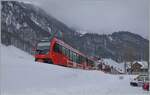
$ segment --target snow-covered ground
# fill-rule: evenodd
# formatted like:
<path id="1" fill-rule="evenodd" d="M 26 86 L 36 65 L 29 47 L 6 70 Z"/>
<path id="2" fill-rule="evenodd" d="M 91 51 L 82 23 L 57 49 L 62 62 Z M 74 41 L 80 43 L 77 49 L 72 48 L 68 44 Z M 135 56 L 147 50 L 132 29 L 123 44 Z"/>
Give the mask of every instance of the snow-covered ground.
<path id="1" fill-rule="evenodd" d="M 1 78 L 0 76 L 1 95 L 146 95 L 150 94 L 146 91 L 143 91 L 142 88 L 136 87 L 132 87 L 129 85 L 130 79 L 134 77 L 133 76 L 125 75 L 114 75 L 106 74 L 102 72 L 98 71 L 92 71 L 67 68 L 55 65 L 45 64 L 34 62 L 34 58 L 30 55 L 12 46 L 7 47 L 3 45 L 1 45 Z M 118 78 L 121 76 L 125 77 L 122 79 Z"/>

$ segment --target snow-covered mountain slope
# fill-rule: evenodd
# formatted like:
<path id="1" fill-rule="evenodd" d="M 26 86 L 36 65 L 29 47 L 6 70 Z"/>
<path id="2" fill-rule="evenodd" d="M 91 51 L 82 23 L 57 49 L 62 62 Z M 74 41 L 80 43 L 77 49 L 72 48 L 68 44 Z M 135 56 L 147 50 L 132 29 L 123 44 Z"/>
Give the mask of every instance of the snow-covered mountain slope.
<path id="1" fill-rule="evenodd" d="M 34 57 L 12 46 L 7 47 L 3 45 L 1 45 L 1 76 L 0 80 L 1 84 L 1 95 L 148 95 L 148 92 L 143 91 L 141 88 L 135 88 L 130 86 L 129 83 L 130 79 L 134 76 L 123 75 L 113 75 L 102 73 L 104 72 L 96 71 L 92 70 L 92 71 L 76 69 L 68 68 L 55 65 L 45 64 L 34 62 Z M 121 76 L 125 77 L 123 79 L 119 79 L 120 76 Z"/>

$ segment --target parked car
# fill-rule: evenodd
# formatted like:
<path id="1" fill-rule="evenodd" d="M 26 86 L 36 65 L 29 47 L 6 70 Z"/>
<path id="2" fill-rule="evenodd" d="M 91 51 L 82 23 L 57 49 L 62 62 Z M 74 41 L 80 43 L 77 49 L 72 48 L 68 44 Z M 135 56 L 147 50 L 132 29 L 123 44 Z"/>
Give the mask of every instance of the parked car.
<path id="1" fill-rule="evenodd" d="M 144 90 L 149 91 L 149 82 L 145 82 L 142 87 L 143 89 Z"/>
<path id="2" fill-rule="evenodd" d="M 149 75 L 140 75 L 138 76 L 131 81 L 130 84 L 131 86 L 135 86 L 142 87 L 144 83 L 149 81 L 148 76 Z"/>

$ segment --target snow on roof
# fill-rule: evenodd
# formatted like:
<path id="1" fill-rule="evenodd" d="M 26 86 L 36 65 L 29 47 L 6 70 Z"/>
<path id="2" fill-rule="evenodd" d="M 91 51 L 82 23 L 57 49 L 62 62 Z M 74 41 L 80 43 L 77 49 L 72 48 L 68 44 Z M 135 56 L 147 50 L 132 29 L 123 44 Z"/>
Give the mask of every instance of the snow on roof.
<path id="1" fill-rule="evenodd" d="M 148 63 L 145 61 L 134 61 L 133 64 L 139 63 L 138 64 L 142 65 L 141 69 L 142 67 L 143 69 L 146 68 L 148 68 Z"/>
<path id="2" fill-rule="evenodd" d="M 127 68 L 131 68 L 131 63 L 136 64 L 138 63 L 139 64 L 143 67 L 140 68 L 146 69 L 144 68 L 148 68 L 148 63 L 145 61 L 136 61 L 132 62 L 126 62 L 127 66 Z"/>

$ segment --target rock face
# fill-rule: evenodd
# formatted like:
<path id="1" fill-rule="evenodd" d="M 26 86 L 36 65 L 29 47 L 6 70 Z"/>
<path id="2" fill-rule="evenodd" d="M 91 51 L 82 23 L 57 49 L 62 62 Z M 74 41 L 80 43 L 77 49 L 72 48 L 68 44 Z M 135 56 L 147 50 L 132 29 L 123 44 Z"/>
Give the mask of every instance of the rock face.
<path id="1" fill-rule="evenodd" d="M 13 1 L 1 1 L 2 8 L 1 15 L 1 40 L 3 44 L 8 45 L 13 45 L 19 48 L 32 54 L 32 49 L 36 44 L 38 41 L 44 37 L 49 37 L 52 32 L 60 31 L 63 32 L 63 40 L 67 43 L 71 45 L 73 47 L 80 50 L 81 51 L 90 56 L 97 56 L 114 59 L 118 61 L 128 60 L 132 60 L 134 59 L 139 60 L 141 59 L 148 60 L 149 55 L 148 54 L 149 44 L 149 40 L 145 39 L 138 35 L 125 31 L 115 32 L 109 35 L 102 35 L 90 33 L 82 34 L 74 30 L 69 28 L 64 24 L 53 17 L 47 14 L 45 11 L 34 5 L 21 2 Z"/>

